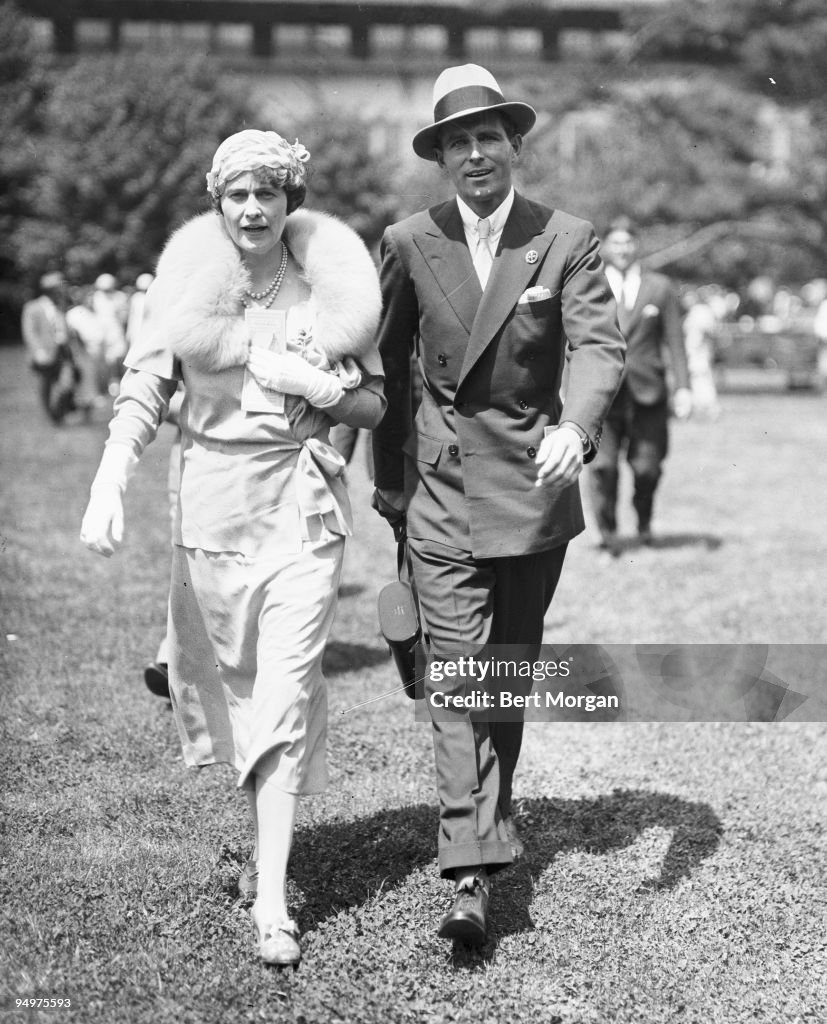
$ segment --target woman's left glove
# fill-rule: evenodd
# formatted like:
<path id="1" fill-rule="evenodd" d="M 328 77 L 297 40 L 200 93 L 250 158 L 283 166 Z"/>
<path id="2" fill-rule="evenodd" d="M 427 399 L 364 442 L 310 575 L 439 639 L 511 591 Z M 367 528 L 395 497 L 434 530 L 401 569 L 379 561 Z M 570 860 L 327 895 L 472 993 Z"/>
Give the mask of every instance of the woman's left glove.
<path id="1" fill-rule="evenodd" d="M 263 387 L 304 398 L 312 405 L 321 409 L 337 404 L 344 395 L 344 387 L 338 377 L 331 373 L 312 366 L 300 356 L 294 353 L 275 353 L 257 346 L 250 346 L 247 364 L 248 368 Z"/>

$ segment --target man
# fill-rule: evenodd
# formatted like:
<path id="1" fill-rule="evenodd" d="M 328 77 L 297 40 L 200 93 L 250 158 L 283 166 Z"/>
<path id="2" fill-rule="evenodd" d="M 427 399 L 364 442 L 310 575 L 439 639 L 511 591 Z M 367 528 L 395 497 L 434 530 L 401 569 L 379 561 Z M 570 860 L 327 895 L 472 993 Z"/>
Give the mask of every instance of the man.
<path id="1" fill-rule="evenodd" d="M 110 395 L 114 396 L 118 394 L 120 381 L 123 374 L 123 361 L 127 351 L 126 326 L 128 311 L 128 303 L 125 294 L 117 288 L 116 278 L 111 273 L 103 273 L 96 278 L 92 298 L 92 309 L 98 318 L 103 334 L 103 354 L 105 366 L 106 386 Z"/>
<path id="2" fill-rule="evenodd" d="M 143 322 L 146 303 L 146 295 L 154 279 L 154 275 L 150 273 L 141 273 L 136 278 L 134 291 L 128 300 L 128 309 L 125 332 L 126 336 L 127 350 L 137 342 Z"/>
<path id="3" fill-rule="evenodd" d="M 50 272 L 42 276 L 39 283 L 40 296 L 24 304 L 21 319 L 21 331 L 31 367 L 39 377 L 39 393 L 42 404 L 53 423 L 60 424 L 67 412 L 74 408 L 74 389 L 76 382 L 76 371 L 70 344 L 70 334 L 65 315 L 66 287 L 63 275 L 59 272 Z"/>
<path id="4" fill-rule="evenodd" d="M 416 134 L 412 147 L 421 158 L 439 163 L 458 196 L 387 229 L 382 246 L 383 317 L 378 338 L 386 376 L 387 414 L 374 436 L 376 507 L 393 522 L 404 515 L 415 577 L 432 659 L 450 660 L 507 644 L 531 657 L 541 644 L 544 616 L 558 580 L 568 541 L 584 528 L 576 477 L 597 449 L 601 422 L 619 384 L 624 348 L 594 234 L 588 223 L 525 199 L 512 189 L 512 166 L 537 115 L 525 102 L 506 102 L 492 74 L 474 64 L 444 70 L 434 87 L 434 122 Z M 511 810 L 512 779 L 521 744 L 522 721 L 485 721 L 464 710 L 436 713 L 433 697 L 463 695 L 462 681 L 446 674 L 442 682 L 426 677 L 426 695 L 432 718 L 440 809 L 439 865 L 442 876 L 456 879 L 456 901 L 440 926 L 440 936 L 481 944 L 487 934 L 488 875 L 508 865 L 523 849 Z M 422 381 L 421 400 L 411 426 L 411 353 L 416 350 Z M 565 403 L 559 390 L 568 352 L 569 368 Z"/>
<path id="5" fill-rule="evenodd" d="M 667 277 L 641 268 L 638 258 L 638 234 L 630 218 L 622 217 L 612 221 L 603 241 L 602 254 L 607 266 L 606 273 L 618 304 L 619 324 L 628 344 L 623 382 L 606 419 L 602 445 L 589 471 L 590 497 L 601 535 L 601 545 L 613 554 L 619 553 L 616 512 L 620 454 L 624 449 L 634 477 L 633 505 L 636 513 L 639 539 L 644 545 L 652 542 L 651 526 L 654 498 L 668 446 L 669 392 L 666 375 L 667 359 L 674 378 L 673 410 L 678 419 L 686 418 L 691 412 L 692 400 L 679 301 Z"/>

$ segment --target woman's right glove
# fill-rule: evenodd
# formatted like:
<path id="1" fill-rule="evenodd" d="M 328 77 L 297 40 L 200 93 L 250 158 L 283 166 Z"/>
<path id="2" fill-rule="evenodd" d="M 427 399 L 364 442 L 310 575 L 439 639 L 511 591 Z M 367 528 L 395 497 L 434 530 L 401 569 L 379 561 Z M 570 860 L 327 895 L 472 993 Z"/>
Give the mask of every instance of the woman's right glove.
<path id="1" fill-rule="evenodd" d="M 109 558 L 122 544 L 124 528 L 123 497 L 129 479 L 138 461 L 137 457 L 127 445 L 114 443 L 105 447 L 99 468 L 91 488 L 89 501 L 82 522 L 79 540 L 90 549 Z"/>
<path id="2" fill-rule="evenodd" d="M 105 485 L 93 490 L 81 526 L 80 539 L 89 549 L 106 557 L 110 557 L 122 545 L 124 524 L 122 492 L 113 485 Z"/>
<path id="3" fill-rule="evenodd" d="M 276 353 L 257 346 L 250 346 L 247 365 L 262 387 L 305 398 L 314 407 L 321 409 L 337 404 L 344 394 L 343 384 L 336 375 L 312 366 L 300 356 L 294 353 Z"/>

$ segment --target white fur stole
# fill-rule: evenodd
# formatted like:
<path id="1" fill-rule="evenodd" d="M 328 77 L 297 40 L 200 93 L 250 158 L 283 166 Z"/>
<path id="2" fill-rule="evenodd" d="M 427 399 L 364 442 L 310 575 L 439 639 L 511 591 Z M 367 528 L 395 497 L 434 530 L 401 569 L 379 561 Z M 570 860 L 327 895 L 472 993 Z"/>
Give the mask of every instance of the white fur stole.
<path id="1" fill-rule="evenodd" d="M 170 348 L 177 357 L 203 371 L 214 372 L 247 362 L 248 334 L 243 318 L 243 296 L 250 287 L 249 274 L 219 215 L 207 212 L 188 221 L 171 236 L 159 259 L 156 280 L 149 292 L 142 341 Z M 364 243 L 351 228 L 330 215 L 300 209 L 286 218 L 284 239 L 300 266 L 313 297 L 316 314 L 314 344 L 334 363 L 353 356 L 370 372 L 378 372 L 374 339 L 381 311 L 381 297 L 376 269 Z"/>

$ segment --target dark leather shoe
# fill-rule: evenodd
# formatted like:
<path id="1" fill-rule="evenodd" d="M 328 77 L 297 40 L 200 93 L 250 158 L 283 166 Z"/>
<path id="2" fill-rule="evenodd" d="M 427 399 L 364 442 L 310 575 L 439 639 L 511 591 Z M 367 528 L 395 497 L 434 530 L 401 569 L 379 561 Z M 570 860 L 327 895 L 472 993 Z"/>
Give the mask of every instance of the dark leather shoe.
<path id="1" fill-rule="evenodd" d="M 509 816 L 502 821 L 511 847 L 512 856 L 515 861 L 519 860 L 524 854 L 524 844 L 513 816 Z"/>
<path id="2" fill-rule="evenodd" d="M 437 935 L 442 938 L 462 941 L 470 945 L 483 945 L 487 934 L 487 916 L 489 896 L 489 887 L 487 881 L 483 881 L 479 876 L 474 876 L 472 888 L 462 888 L 457 890 L 453 907 L 443 919 Z"/>
<path id="3" fill-rule="evenodd" d="M 153 662 L 144 669 L 144 678 L 147 688 L 156 696 L 169 700 L 170 698 L 169 686 L 168 665 L 161 663 Z"/>

